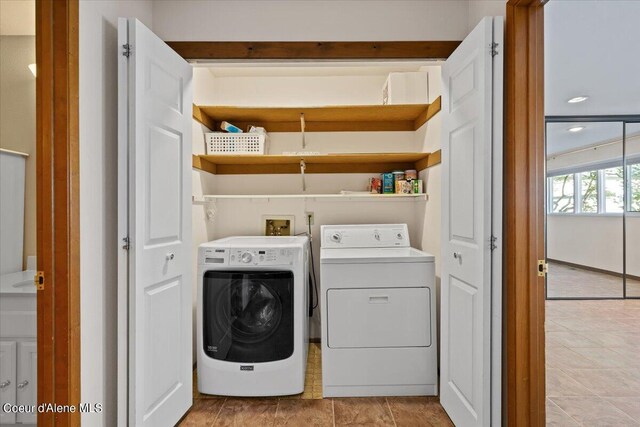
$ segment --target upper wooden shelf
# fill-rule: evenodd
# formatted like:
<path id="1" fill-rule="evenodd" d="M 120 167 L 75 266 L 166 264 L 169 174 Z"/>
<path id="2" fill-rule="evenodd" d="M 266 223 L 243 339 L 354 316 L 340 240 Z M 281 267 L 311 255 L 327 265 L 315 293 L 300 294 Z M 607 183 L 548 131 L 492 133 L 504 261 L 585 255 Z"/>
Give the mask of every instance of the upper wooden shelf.
<path id="1" fill-rule="evenodd" d="M 300 161 L 304 160 L 306 166 L 305 173 L 375 173 L 411 169 L 421 170 L 434 165 L 440 163 L 440 150 L 433 153 L 373 153 L 351 154 L 303 155 L 193 155 L 193 167 L 198 169 L 217 174 L 295 174 L 300 173 Z"/>
<path id="2" fill-rule="evenodd" d="M 304 114 L 306 132 L 380 131 L 415 131 L 441 110 L 441 100 L 439 96 L 432 104 L 339 106 L 311 107 L 243 107 L 221 106 L 193 106 L 193 117 L 211 130 L 220 131 L 220 121 L 229 121 L 245 131 L 250 125 L 263 127 L 269 132 L 301 132 L 301 114 Z"/>

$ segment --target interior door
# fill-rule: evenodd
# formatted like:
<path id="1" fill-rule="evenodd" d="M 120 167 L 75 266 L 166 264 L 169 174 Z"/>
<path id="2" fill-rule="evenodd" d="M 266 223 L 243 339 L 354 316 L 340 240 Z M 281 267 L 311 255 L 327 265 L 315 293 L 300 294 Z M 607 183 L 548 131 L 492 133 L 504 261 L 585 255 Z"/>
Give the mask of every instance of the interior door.
<path id="1" fill-rule="evenodd" d="M 502 74 L 500 70 L 502 49 L 502 19 L 488 17 L 483 19 L 448 59 L 442 69 L 443 89 L 442 193 L 441 354 L 441 403 L 455 424 L 459 426 L 480 426 L 499 425 L 499 411 L 492 424 L 492 380 L 497 383 L 499 397 L 499 372 L 492 372 L 492 278 L 496 284 L 496 291 L 500 288 L 499 269 L 493 266 L 498 277 L 492 277 L 492 249 L 499 245 L 499 222 L 493 218 L 493 188 L 500 189 L 500 148 L 495 149 L 494 144 L 501 144 L 501 96 Z M 499 69 L 494 75 L 494 62 Z M 495 346 L 494 353 L 501 347 Z"/>
<path id="2" fill-rule="evenodd" d="M 192 362 L 191 191 L 191 161 L 192 67 L 138 20 L 121 18 L 119 22 L 119 197 L 119 239 L 122 243 L 119 280 L 124 294 L 119 300 L 119 321 L 126 319 L 119 331 L 119 343 L 127 346 L 126 357 L 120 357 L 119 383 L 128 382 L 126 390 L 128 397 L 127 424 L 134 426 L 173 426 L 192 405 Z M 127 404 L 119 401 L 120 409 Z"/>

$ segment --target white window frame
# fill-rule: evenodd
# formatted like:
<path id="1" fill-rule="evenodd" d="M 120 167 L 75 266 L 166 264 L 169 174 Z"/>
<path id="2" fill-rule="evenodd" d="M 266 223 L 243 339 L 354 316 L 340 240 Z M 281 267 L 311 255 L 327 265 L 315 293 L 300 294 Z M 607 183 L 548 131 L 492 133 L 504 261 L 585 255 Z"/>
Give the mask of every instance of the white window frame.
<path id="1" fill-rule="evenodd" d="M 640 211 L 631 211 L 632 203 L 632 191 L 631 168 L 634 166 L 640 166 L 640 162 L 637 161 L 633 163 L 626 163 L 625 176 L 625 212 L 629 215 L 636 216 L 640 216 Z"/>
<path id="2" fill-rule="evenodd" d="M 605 169 L 611 169 L 611 167 L 607 168 L 597 169 L 578 172 L 569 172 L 558 175 L 551 176 L 547 176 L 547 215 L 564 216 L 570 215 L 585 216 L 606 216 L 617 217 L 621 216 L 625 213 L 640 214 L 636 212 L 629 212 L 630 202 L 630 179 L 624 179 L 624 185 L 629 186 L 625 190 L 624 200 L 625 200 L 624 212 L 606 212 L 606 205 L 605 182 Z M 573 175 L 574 187 L 574 193 L 573 197 L 574 203 L 574 212 L 552 212 L 553 200 L 553 178 L 557 176 L 563 176 L 565 175 Z M 597 172 L 597 182 L 596 180 L 597 189 L 598 207 L 597 212 L 582 212 L 582 192 L 581 183 L 582 179 L 581 174 L 587 172 Z M 629 199 L 629 204 L 626 203 L 628 197 Z M 628 172 L 625 176 L 630 176 Z"/>
<path id="3" fill-rule="evenodd" d="M 626 186 L 629 180 L 625 179 L 627 177 L 624 165 L 622 166 L 617 166 L 599 170 L 599 180 L 601 179 L 603 183 L 600 194 L 602 194 L 603 205 L 602 206 L 602 214 L 612 216 L 622 216 L 624 212 L 628 210 L 628 205 L 626 205 Z M 615 168 L 618 167 L 622 167 L 623 171 L 623 201 L 622 212 L 606 212 L 606 196 L 605 191 L 606 187 L 605 178 L 605 169 L 611 169 Z M 600 212 L 600 206 L 599 209 Z"/>

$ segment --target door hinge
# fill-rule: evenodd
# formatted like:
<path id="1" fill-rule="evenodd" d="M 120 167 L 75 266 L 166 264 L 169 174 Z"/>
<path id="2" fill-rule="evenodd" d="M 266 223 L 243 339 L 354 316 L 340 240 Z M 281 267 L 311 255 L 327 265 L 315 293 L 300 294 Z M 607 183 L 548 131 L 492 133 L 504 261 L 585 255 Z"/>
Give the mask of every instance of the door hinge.
<path id="1" fill-rule="evenodd" d="M 128 43 L 122 45 L 123 50 L 122 55 L 128 58 L 131 54 L 131 48 L 132 46 Z"/>
<path id="2" fill-rule="evenodd" d="M 491 56 L 494 57 L 499 54 L 498 49 L 499 43 L 493 42 L 491 44 Z"/>
<path id="3" fill-rule="evenodd" d="M 490 250 L 492 251 L 496 249 L 497 247 L 496 243 L 497 239 L 498 238 L 492 235 L 491 234 L 490 241 Z"/>
<path id="4" fill-rule="evenodd" d="M 544 277 L 547 275 L 548 271 L 548 264 L 544 261 L 546 260 L 538 260 L 537 263 L 537 275 L 540 277 Z"/>
<path id="5" fill-rule="evenodd" d="M 37 290 L 44 290 L 44 284 L 45 280 L 44 273 L 43 271 L 37 271 L 34 277 L 34 286 L 35 284 Z"/>
<path id="6" fill-rule="evenodd" d="M 127 236 L 122 239 L 122 240 L 124 244 L 122 245 L 122 249 L 127 250 L 131 249 L 130 248 L 130 238 Z"/>

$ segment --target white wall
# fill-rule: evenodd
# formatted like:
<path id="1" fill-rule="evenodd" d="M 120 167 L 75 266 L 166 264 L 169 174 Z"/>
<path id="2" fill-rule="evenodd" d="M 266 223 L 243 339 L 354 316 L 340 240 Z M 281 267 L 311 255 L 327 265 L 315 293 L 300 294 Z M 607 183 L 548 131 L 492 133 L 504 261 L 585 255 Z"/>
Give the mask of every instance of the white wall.
<path id="1" fill-rule="evenodd" d="M 193 363 L 196 363 L 196 350 L 197 342 L 195 322 L 196 318 L 197 280 L 198 259 L 197 255 L 199 245 L 215 239 L 214 228 L 214 223 L 210 217 L 210 213 L 214 212 L 212 206 L 200 205 L 194 204 L 192 207 L 192 238 L 193 248 L 192 263 L 193 267 L 192 274 L 193 281 L 192 286 L 192 300 L 193 308 L 192 313 L 194 326 L 192 331 Z M 215 191 L 215 176 L 211 174 L 192 169 L 192 192 L 193 196 L 201 196 L 205 194 L 213 194 Z M 205 127 L 193 119 L 192 134 L 192 145 L 194 154 L 204 154 L 204 147 L 202 143 L 204 137 L 204 133 L 210 131 Z"/>
<path id="2" fill-rule="evenodd" d="M 596 215 L 547 215 L 547 254 L 548 258 L 605 270 L 618 273 L 623 273 L 623 219 L 621 215 L 612 216 Z M 627 273 L 634 276 L 640 276 L 640 247 L 637 243 L 640 235 L 640 216 L 629 214 L 626 219 L 627 253 Z"/>
<path id="3" fill-rule="evenodd" d="M 386 41 L 409 40 L 462 40 L 468 33 L 469 6 L 467 0 L 412 1 L 400 0 L 392 1 L 358 0 L 336 1 L 321 0 L 291 1 L 282 0 L 268 1 L 185 1 L 168 0 L 154 2 L 154 31 L 165 40 L 269 41 L 358 41 L 367 40 Z"/>
<path id="4" fill-rule="evenodd" d="M 640 2 L 631 0 L 574 0 L 570 1 L 552 0 L 545 6 L 544 19 L 545 115 L 581 115 L 640 114 L 640 66 L 640 55 L 636 54 L 640 40 L 640 28 L 638 21 L 640 14 Z M 583 95 L 591 97 L 586 102 L 571 105 L 566 102 L 570 98 Z"/>
<path id="5" fill-rule="evenodd" d="M 86 426 L 116 426 L 116 381 L 117 337 L 116 333 L 117 303 L 117 251 L 119 247 L 117 232 L 117 58 L 119 51 L 117 44 L 117 17 L 136 17 L 149 27 L 152 23 L 152 6 L 150 1 L 81 1 L 79 13 L 79 69 L 80 207 L 81 293 L 81 401 L 103 403 L 104 412 L 82 414 L 82 424 Z"/>
<path id="6" fill-rule="evenodd" d="M 555 215 L 547 215 L 547 257 L 553 259 L 621 273 L 623 264 L 623 247 L 622 243 L 623 229 L 623 221 L 622 216 L 601 216 Z"/>
<path id="7" fill-rule="evenodd" d="M 0 41 L 0 147 L 29 154 L 26 160 L 24 214 L 24 242 L 22 258 L 23 262 L 22 267 L 26 267 L 26 257 L 36 255 L 36 158 L 35 141 L 36 137 L 35 98 L 35 78 L 27 66 L 35 62 L 35 36 L 25 36 L 1 35 Z"/>
<path id="8" fill-rule="evenodd" d="M 506 12 L 506 0 L 469 0 L 468 27 L 468 32 L 472 31 L 484 16 L 505 16 Z"/>

